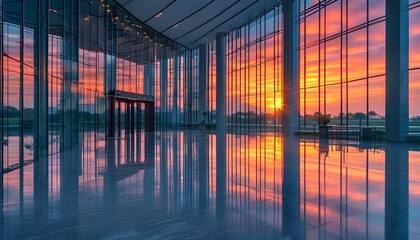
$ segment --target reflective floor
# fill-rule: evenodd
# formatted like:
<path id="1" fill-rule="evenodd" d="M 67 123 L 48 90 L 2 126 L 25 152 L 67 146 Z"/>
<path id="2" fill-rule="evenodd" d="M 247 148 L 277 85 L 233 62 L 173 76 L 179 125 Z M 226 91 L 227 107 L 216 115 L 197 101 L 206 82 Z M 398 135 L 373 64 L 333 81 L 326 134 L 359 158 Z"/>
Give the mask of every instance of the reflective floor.
<path id="1" fill-rule="evenodd" d="M 165 239 L 277 239 L 281 238 L 306 239 L 420 239 L 420 145 L 362 142 L 319 141 L 313 138 L 301 139 L 268 133 L 264 134 L 239 134 L 190 130 L 186 131 L 159 131 L 154 134 L 141 134 L 124 139 L 92 141 L 87 141 L 80 148 L 53 155 L 47 161 L 36 162 L 3 175 L 3 195 L 0 216 L 0 239 Z"/>

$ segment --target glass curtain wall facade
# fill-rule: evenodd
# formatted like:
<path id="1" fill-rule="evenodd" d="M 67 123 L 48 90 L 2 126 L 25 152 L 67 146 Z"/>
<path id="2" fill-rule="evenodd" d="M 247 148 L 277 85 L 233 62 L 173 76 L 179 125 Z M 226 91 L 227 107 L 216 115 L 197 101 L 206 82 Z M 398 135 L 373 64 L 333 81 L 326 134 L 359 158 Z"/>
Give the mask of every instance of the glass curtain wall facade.
<path id="1" fill-rule="evenodd" d="M 283 52 L 282 45 L 282 10 L 280 5 L 253 19 L 249 24 L 230 32 L 227 36 L 227 53 L 226 57 L 227 67 L 227 94 L 227 124 L 231 129 L 242 128 L 261 131 L 277 129 L 280 125 L 280 116 L 282 105 L 282 56 Z M 211 74 L 209 78 L 210 86 L 215 85 L 214 74 L 214 65 L 211 65 L 209 73 Z M 209 103 L 213 103 L 215 95 L 212 88 L 209 94 L 211 98 Z M 215 49 L 212 45 L 210 48 Z M 210 63 L 214 64 L 213 60 Z"/>
<path id="2" fill-rule="evenodd" d="M 319 114 L 331 114 L 331 124 L 384 126 L 385 106 L 385 0 L 355 1 L 340 1 L 301 1 L 300 17 L 300 59 L 301 93 L 300 110 L 302 118 L 300 123 L 304 128 L 313 126 Z"/>
<path id="3" fill-rule="evenodd" d="M 300 6 L 300 98 L 301 128 L 312 128 L 320 114 L 326 114 L 331 115 L 331 124 L 372 126 L 385 127 L 385 33 L 385 0 L 354 1 L 344 0 L 334 1 L 301 1 Z M 411 0 L 409 7 L 410 22 L 409 69 L 409 102 L 410 132 L 417 131 L 420 109 L 416 103 L 420 100 L 418 93 L 420 80 L 418 71 L 419 51 L 417 44 L 420 38 L 418 33 L 419 1 Z"/>
<path id="4" fill-rule="evenodd" d="M 313 129 L 322 114 L 331 115 L 331 124 L 338 125 L 385 127 L 385 64 L 386 46 L 385 37 L 386 25 L 385 0 L 354 1 L 346 0 L 325 0 L 311 1 L 301 0 L 299 5 L 300 21 L 299 57 L 300 61 L 299 71 L 300 77 L 300 129 Z M 244 26 L 228 33 L 226 58 L 227 62 L 227 122 L 230 127 L 243 127 L 260 130 L 269 129 L 273 126 L 280 126 L 282 107 L 283 47 L 282 32 L 282 11 L 281 5 L 250 21 Z M 409 0 L 410 25 L 409 30 L 409 72 L 410 84 L 409 102 L 410 132 L 418 132 L 420 109 L 416 103 L 420 100 L 420 65 L 418 41 L 420 41 L 419 32 L 420 0 Z M 215 43 L 211 41 L 208 45 L 208 104 L 209 113 L 215 112 Z M 213 114 L 209 114 L 209 122 L 214 121 Z"/>
<path id="5" fill-rule="evenodd" d="M 117 91 L 154 98 L 156 124 L 160 126 L 176 125 L 193 122 L 194 93 L 190 91 L 194 81 L 191 71 L 194 63 L 193 52 L 156 32 L 130 15 L 114 1 L 60 0 L 7 0 L 1 2 L 1 38 L 0 43 L 2 76 L 0 80 L 1 122 L 1 157 L 2 169 L 6 171 L 42 156 L 49 156 L 78 146 L 93 149 L 104 143 L 107 133 L 107 127 L 113 123 L 110 119 L 111 112 L 119 109 L 123 119 L 129 109 L 125 104 L 115 103 L 115 109 L 111 109 L 111 100 Z M 145 111 L 145 106 L 141 102 L 131 105 L 139 108 L 139 115 Z"/>
<path id="6" fill-rule="evenodd" d="M 420 0 L 410 0 L 409 11 L 409 113 L 410 119 L 409 123 L 411 132 L 416 132 L 420 131 L 418 127 L 420 124 L 420 107 L 416 104 L 420 102 L 420 40 Z"/>
<path id="7" fill-rule="evenodd" d="M 2 141 L 0 157 L 3 165 L 1 169 L 21 164 L 25 161 L 33 158 L 33 152 L 35 145 L 39 143 L 34 137 L 35 132 L 40 128 L 33 127 L 39 124 L 39 120 L 44 120 L 37 111 L 42 103 L 40 102 L 41 97 L 34 93 L 39 91 L 46 95 L 45 87 L 46 85 L 46 51 L 45 44 L 47 36 L 46 27 L 46 23 L 47 9 L 46 2 L 40 3 L 36 1 L 9 1 L 2 1 L 1 10 L 1 35 L 0 45 L 1 57 L 0 98 L 1 112 L 0 116 L 1 122 L 1 129 L 0 133 Z M 46 108 L 42 108 L 44 114 Z"/>

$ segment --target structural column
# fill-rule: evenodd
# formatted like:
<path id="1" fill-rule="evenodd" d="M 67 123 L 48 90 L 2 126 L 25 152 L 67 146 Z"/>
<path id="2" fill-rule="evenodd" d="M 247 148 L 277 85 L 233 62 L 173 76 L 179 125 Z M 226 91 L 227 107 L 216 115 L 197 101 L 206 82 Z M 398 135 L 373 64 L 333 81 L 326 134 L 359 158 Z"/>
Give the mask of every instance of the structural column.
<path id="1" fill-rule="evenodd" d="M 283 58 L 284 60 L 283 83 L 283 97 L 282 122 L 282 127 L 284 134 L 293 134 L 299 127 L 299 51 L 299 15 L 298 0 L 286 0 L 283 2 L 284 20 L 284 32 L 283 36 L 284 46 Z"/>
<path id="2" fill-rule="evenodd" d="M 144 94 L 147 95 L 154 96 L 154 70 L 155 70 L 153 66 L 154 65 L 153 63 L 149 63 L 149 64 L 144 65 Z"/>
<path id="3" fill-rule="evenodd" d="M 409 113 L 409 95 L 408 86 L 409 82 L 408 72 L 409 60 L 408 56 L 409 38 L 409 26 L 408 0 L 387 0 L 386 3 L 386 85 L 386 118 L 385 122 L 386 130 L 386 140 L 393 141 L 406 141 L 408 135 Z"/>
<path id="4" fill-rule="evenodd" d="M 225 33 L 217 33 L 216 38 L 216 128 L 220 130 L 226 129 L 226 40 Z"/>
<path id="5" fill-rule="evenodd" d="M 175 125 L 177 125 L 179 121 L 178 118 L 179 114 L 178 113 L 178 84 L 180 72 L 179 69 L 179 55 L 178 51 L 180 51 L 176 49 L 173 63 L 174 74 L 173 81 L 173 98 L 172 102 L 173 104 L 172 119 L 172 123 Z"/>
<path id="6" fill-rule="evenodd" d="M 168 55 L 167 51 L 169 51 L 165 48 L 164 47 L 161 51 L 162 54 L 160 62 L 160 116 L 157 121 L 161 124 L 166 125 L 168 121 L 167 120 L 167 111 L 168 113 L 167 106 L 167 92 L 168 64 Z"/>
<path id="7" fill-rule="evenodd" d="M 3 98 L 3 91 L 4 87 L 3 82 L 3 55 L 4 57 L 3 48 L 3 38 L 1 35 L 0 40 L 0 92 L 0 142 L 0 194 L 0 208 L 3 209 L 3 147 L 4 143 L 3 136 L 3 105 L 4 107 Z M 2 0 L 0 3 L 0 19 L 3 19 L 2 14 L 3 13 L 2 8 Z M 0 32 L 3 33 L 3 28 L 2 30 L 3 25 L 4 24 L 0 23 Z M 0 214 L 4 213 L 1 209 Z"/>
<path id="8" fill-rule="evenodd" d="M 34 41 L 37 41 L 38 51 L 38 56 L 34 59 L 38 66 L 38 75 L 34 85 L 34 90 L 35 94 L 34 99 L 34 159 L 43 161 L 44 165 L 43 171 L 47 171 L 48 143 L 48 77 L 47 73 L 48 69 L 47 65 L 48 63 L 48 32 L 46 27 L 40 27 L 39 31 L 35 31 L 36 36 Z M 40 3 L 40 9 L 43 13 L 40 17 L 40 26 L 44 26 L 47 24 L 48 6 Z"/>
<path id="9" fill-rule="evenodd" d="M 38 51 L 38 56 L 34 58 L 35 64 L 38 68 L 38 75 L 35 80 L 34 87 L 34 159 L 33 181 L 34 183 L 34 197 L 35 215 L 46 217 L 43 219 L 47 219 L 48 211 L 45 206 L 48 206 L 48 181 L 49 177 L 48 166 L 48 73 L 48 29 L 45 27 L 40 27 L 39 31 L 35 31 L 35 36 L 34 40 L 37 41 Z M 44 1 L 40 1 L 39 4 L 41 14 L 39 18 L 39 22 L 40 26 L 47 26 L 48 6 Z"/>
<path id="10" fill-rule="evenodd" d="M 78 13 L 79 9 L 78 0 L 71 0 L 69 3 L 69 7 L 64 8 L 64 22 L 68 22 L 70 24 L 63 24 L 64 33 L 65 31 L 71 34 L 64 34 L 63 39 L 63 71 L 64 79 L 62 87 L 62 93 L 60 96 L 60 106 L 65 116 L 62 121 L 63 125 L 63 129 L 61 130 L 60 143 L 59 145 L 60 151 L 69 150 L 75 147 L 79 144 L 79 122 L 78 118 L 79 110 L 79 94 L 77 90 L 78 88 L 79 73 L 78 64 L 79 58 L 78 24 L 79 15 Z"/>
<path id="11" fill-rule="evenodd" d="M 199 105 L 199 114 L 198 119 L 199 117 L 199 124 L 205 124 L 206 118 L 206 110 L 207 106 L 206 101 L 206 89 L 208 72 L 207 55 L 207 45 L 202 43 L 199 47 Z"/>

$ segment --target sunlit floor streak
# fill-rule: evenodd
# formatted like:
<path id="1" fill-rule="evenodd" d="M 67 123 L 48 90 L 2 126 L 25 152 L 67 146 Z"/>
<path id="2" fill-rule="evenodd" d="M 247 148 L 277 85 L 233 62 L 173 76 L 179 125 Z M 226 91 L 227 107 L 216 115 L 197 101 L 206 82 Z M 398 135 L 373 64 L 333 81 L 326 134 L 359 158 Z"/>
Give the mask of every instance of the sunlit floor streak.
<path id="1" fill-rule="evenodd" d="M 74 239 L 190 239 L 274 239 L 290 237 L 300 239 L 384 239 L 420 238 L 420 145 L 373 142 L 357 142 L 319 141 L 313 138 L 305 139 L 271 133 L 258 134 L 254 133 L 242 134 L 194 130 L 176 131 L 161 131 L 151 134 L 129 134 L 123 139 L 94 142 L 86 142 L 79 148 L 50 156 L 47 169 L 40 163 L 34 163 L 3 175 L 3 190 L 0 239 L 17 239 L 24 238 L 47 239 L 63 238 Z"/>

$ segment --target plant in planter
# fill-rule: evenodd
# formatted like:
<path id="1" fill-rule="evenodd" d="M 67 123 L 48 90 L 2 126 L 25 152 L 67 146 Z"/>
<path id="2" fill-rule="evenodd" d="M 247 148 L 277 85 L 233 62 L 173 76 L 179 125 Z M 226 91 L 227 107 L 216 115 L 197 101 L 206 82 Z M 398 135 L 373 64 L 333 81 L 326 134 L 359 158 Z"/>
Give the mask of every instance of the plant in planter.
<path id="1" fill-rule="evenodd" d="M 328 125 L 330 122 L 331 115 L 329 114 L 320 114 L 317 119 L 319 127 L 319 137 L 322 138 L 329 138 L 329 127 Z"/>
<path id="2" fill-rule="evenodd" d="M 329 114 L 322 114 L 319 116 L 318 123 L 318 124 L 323 126 L 327 126 L 330 122 L 331 115 Z"/>

